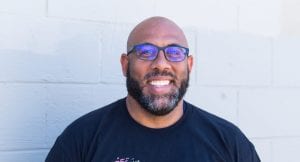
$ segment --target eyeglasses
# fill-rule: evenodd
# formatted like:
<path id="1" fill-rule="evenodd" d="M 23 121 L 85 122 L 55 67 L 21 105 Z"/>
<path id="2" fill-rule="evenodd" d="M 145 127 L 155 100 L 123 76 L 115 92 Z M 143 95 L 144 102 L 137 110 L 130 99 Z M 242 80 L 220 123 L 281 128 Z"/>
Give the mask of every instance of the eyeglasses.
<path id="1" fill-rule="evenodd" d="M 163 50 L 165 58 L 169 61 L 172 62 L 180 62 L 182 61 L 188 56 L 189 50 L 188 48 L 184 47 L 174 44 L 169 45 L 164 47 L 160 47 L 150 43 L 142 43 L 144 44 L 139 44 L 134 46 L 127 54 L 128 55 L 133 52 L 135 52 L 135 53 L 139 59 L 143 60 L 152 61 L 156 59 L 161 49 L 162 50 Z"/>

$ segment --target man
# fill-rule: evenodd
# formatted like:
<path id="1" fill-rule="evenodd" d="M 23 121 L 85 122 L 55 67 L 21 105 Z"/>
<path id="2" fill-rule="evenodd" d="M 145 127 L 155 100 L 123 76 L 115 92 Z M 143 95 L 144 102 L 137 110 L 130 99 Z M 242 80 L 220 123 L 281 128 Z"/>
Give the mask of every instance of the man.
<path id="1" fill-rule="evenodd" d="M 184 101 L 183 97 L 188 87 L 189 77 L 193 64 L 193 57 L 189 55 L 188 43 L 182 30 L 171 20 L 161 17 L 152 17 L 138 24 L 129 35 L 127 45 L 127 53 L 121 55 L 122 74 L 127 78 L 126 82 L 128 93 L 127 97 L 102 108 L 94 111 L 78 119 L 65 129 L 63 133 L 59 136 L 47 157 L 46 162 L 172 162 L 260 162 L 259 158 L 253 146 L 238 128 L 232 124 L 200 109 Z"/>

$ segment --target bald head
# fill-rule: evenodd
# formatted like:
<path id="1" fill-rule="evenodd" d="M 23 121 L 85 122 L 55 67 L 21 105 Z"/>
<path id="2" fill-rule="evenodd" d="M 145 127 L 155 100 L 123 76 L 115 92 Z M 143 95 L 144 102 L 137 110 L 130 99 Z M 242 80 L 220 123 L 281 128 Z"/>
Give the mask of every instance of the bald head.
<path id="1" fill-rule="evenodd" d="M 128 52 L 134 45 L 141 43 L 146 43 L 144 42 L 152 43 L 158 45 L 164 46 L 170 44 L 178 44 L 183 46 L 188 47 L 188 44 L 185 36 L 182 30 L 177 24 L 170 20 L 166 18 L 162 17 L 152 17 L 143 21 L 136 26 L 131 32 L 128 38 L 127 43 L 127 48 Z"/>

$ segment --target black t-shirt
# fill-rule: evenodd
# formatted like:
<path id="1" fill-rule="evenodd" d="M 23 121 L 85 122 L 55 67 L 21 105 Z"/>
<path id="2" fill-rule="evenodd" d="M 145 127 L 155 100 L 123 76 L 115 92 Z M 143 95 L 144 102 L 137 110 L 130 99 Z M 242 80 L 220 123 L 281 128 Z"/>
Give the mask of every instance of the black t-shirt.
<path id="1" fill-rule="evenodd" d="M 53 147 L 46 158 L 46 162 L 260 162 L 259 158 L 252 144 L 236 126 L 222 119 L 202 110 L 184 101 L 184 114 L 181 119 L 171 126 L 159 129 L 154 129 L 142 126 L 132 119 L 127 110 L 125 98 L 109 105 L 89 113 L 83 116 L 75 121 L 65 129 L 63 133 L 58 137 Z"/>

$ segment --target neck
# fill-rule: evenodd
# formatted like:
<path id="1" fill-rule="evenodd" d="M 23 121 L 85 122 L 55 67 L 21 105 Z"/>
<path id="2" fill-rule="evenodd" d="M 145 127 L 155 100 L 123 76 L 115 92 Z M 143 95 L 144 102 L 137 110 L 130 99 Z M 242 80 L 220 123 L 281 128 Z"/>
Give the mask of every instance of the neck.
<path id="1" fill-rule="evenodd" d="M 172 125 L 175 123 L 182 117 L 183 113 L 183 100 L 179 101 L 178 105 L 169 113 L 165 115 L 161 116 L 154 115 L 147 111 L 143 108 L 141 106 L 132 96 L 128 95 L 126 99 L 126 104 L 128 111 L 130 115 L 135 121 L 144 126 L 151 128 L 164 128 Z"/>

